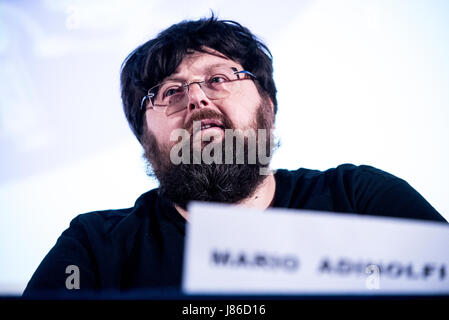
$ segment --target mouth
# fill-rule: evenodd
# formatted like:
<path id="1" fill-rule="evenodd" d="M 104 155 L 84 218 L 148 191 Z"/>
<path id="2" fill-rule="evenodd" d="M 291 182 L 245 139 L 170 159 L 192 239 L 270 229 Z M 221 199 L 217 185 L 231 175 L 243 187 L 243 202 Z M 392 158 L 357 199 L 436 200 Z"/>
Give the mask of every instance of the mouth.
<path id="1" fill-rule="evenodd" d="M 217 129 L 224 130 L 225 128 L 223 124 L 218 120 L 208 119 L 207 119 L 199 121 L 195 121 L 193 127 L 193 134 L 194 136 L 197 132 L 202 131 L 202 132 L 211 129 Z"/>

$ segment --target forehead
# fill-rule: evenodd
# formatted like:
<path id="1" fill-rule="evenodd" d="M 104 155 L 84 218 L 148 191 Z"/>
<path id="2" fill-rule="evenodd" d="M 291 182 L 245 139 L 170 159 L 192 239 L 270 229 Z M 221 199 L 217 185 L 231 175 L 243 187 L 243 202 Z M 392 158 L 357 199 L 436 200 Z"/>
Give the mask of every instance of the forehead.
<path id="1" fill-rule="evenodd" d="M 218 67 L 235 67 L 241 71 L 242 67 L 239 63 L 228 58 L 222 54 L 216 51 L 208 50 L 210 52 L 201 52 L 195 51 L 185 56 L 184 58 L 177 68 L 175 72 L 168 77 L 168 79 L 178 78 L 188 78 L 189 76 L 200 75 L 208 71 L 213 68 Z"/>

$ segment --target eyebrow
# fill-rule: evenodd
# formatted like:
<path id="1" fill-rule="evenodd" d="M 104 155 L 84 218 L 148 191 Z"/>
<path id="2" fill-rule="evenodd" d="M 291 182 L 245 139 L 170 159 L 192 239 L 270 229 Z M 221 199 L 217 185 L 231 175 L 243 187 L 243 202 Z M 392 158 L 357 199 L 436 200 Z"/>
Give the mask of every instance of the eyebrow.
<path id="1" fill-rule="evenodd" d="M 207 66 L 204 70 L 204 72 L 206 72 L 214 68 L 221 67 L 226 67 L 230 69 L 234 68 L 233 67 L 226 63 L 218 63 L 211 65 Z M 185 79 L 179 78 L 177 78 L 177 73 L 173 74 L 163 80 L 162 83 L 169 81 L 185 81 Z"/>

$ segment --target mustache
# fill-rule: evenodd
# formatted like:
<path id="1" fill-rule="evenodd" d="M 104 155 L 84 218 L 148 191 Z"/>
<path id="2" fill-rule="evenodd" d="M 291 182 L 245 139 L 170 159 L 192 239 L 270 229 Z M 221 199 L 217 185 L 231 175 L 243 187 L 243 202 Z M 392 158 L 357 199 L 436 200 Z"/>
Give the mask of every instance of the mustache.
<path id="1" fill-rule="evenodd" d="M 193 114 L 192 115 L 188 120 L 185 125 L 185 130 L 186 130 L 191 133 L 193 132 L 193 125 L 194 121 L 209 120 L 214 120 L 218 121 L 222 124 L 225 129 L 234 129 L 234 125 L 230 119 L 224 115 L 214 110 L 208 109 L 203 109 Z"/>

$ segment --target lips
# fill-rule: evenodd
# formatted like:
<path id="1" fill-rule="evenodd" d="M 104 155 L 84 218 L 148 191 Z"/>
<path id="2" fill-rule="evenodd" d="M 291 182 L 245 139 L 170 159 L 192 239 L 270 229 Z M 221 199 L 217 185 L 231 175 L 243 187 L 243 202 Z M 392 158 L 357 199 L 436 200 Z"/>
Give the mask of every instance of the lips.
<path id="1" fill-rule="evenodd" d="M 193 134 L 195 134 L 199 131 L 205 130 L 207 129 L 216 127 L 221 129 L 224 130 L 225 128 L 221 121 L 213 119 L 204 119 L 206 120 L 196 121 L 201 123 L 200 127 L 197 123 L 194 123 L 193 128 Z"/>

